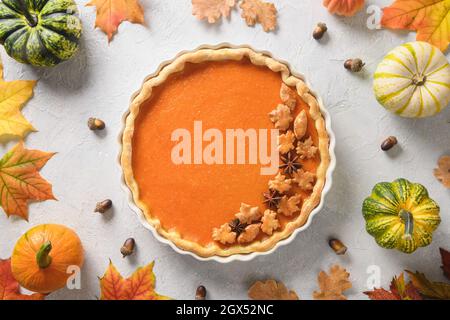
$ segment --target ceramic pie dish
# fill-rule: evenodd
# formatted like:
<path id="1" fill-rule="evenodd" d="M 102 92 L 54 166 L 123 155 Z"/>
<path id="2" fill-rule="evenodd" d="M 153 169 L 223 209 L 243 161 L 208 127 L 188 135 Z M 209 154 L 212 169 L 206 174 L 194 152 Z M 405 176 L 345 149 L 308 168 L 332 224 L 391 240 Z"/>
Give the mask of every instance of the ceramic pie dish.
<path id="1" fill-rule="evenodd" d="M 278 246 L 290 242 L 296 233 L 308 227 L 312 218 L 323 206 L 324 197 L 331 185 L 331 175 L 335 165 L 334 148 L 334 136 L 331 130 L 329 115 L 302 77 L 291 72 L 287 64 L 273 58 L 267 52 L 258 52 L 248 47 L 236 47 L 224 44 L 215 47 L 205 46 L 193 51 L 180 53 L 174 60 L 162 64 L 157 72 L 148 77 L 141 88 L 133 97 L 128 111 L 124 116 L 124 129 L 119 140 L 122 145 L 120 160 L 125 188 L 129 195 L 131 207 L 137 212 L 144 225 L 151 230 L 160 241 L 167 243 L 178 252 L 191 255 L 201 260 L 214 260 L 222 262 L 237 260 L 248 260 L 258 255 L 270 253 Z"/>

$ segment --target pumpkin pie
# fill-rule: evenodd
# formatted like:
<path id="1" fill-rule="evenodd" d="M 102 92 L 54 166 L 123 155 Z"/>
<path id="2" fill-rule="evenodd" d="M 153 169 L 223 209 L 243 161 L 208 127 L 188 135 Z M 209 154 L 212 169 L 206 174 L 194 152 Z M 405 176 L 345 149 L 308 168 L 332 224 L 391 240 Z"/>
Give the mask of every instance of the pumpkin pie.
<path id="1" fill-rule="evenodd" d="M 312 211 L 319 205 L 330 161 L 329 138 L 318 101 L 303 81 L 292 74 L 286 65 L 266 55 L 247 48 L 221 48 L 217 49 L 203 49 L 183 54 L 162 68 L 158 74 L 146 80 L 141 89 L 131 102 L 122 139 L 121 163 L 124 173 L 125 181 L 132 193 L 134 202 L 143 212 L 147 220 L 161 236 L 169 240 L 179 248 L 202 257 L 225 256 L 268 251 L 307 222 Z M 248 133 L 252 130 L 258 134 L 259 149 L 275 150 L 276 169 L 262 173 L 263 160 L 250 156 L 253 139 L 251 133 L 244 138 L 244 149 L 238 150 L 238 142 L 228 149 L 229 130 Z M 241 159 L 238 151 L 248 151 Z M 262 140 L 262 134 L 267 132 L 267 140 Z M 268 137 L 275 132 L 275 140 Z M 183 148 L 179 147 L 183 139 Z"/>

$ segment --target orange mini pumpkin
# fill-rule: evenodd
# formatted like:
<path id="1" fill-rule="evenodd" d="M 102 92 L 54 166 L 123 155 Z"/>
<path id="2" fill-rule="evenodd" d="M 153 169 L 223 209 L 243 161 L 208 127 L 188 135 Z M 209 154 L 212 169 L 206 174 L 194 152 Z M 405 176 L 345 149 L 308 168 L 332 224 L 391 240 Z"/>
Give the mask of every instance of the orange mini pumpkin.
<path id="1" fill-rule="evenodd" d="M 20 237 L 15 246 L 11 259 L 11 266 L 13 275 L 22 287 L 35 292 L 44 293 L 49 293 L 64 287 L 68 278 L 71 274 L 67 269 L 72 266 L 82 267 L 84 259 L 83 249 L 80 239 L 74 231 L 62 225 L 50 224 L 43 224 L 32 228 Z"/>
<path id="2" fill-rule="evenodd" d="M 352 16 L 356 14 L 357 12 L 363 8 L 365 1 L 366 0 L 323 0 L 323 4 L 328 10 L 331 14 L 336 14 L 344 16 Z"/>

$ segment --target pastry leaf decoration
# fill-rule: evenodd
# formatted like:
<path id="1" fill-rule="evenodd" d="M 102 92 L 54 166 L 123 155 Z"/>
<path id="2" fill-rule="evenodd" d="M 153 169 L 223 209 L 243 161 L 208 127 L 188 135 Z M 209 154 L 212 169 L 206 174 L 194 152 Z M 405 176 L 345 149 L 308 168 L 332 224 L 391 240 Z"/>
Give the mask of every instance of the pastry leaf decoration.
<path id="1" fill-rule="evenodd" d="M 405 281 L 404 275 L 402 272 L 399 277 L 394 277 L 392 281 L 388 290 L 381 288 L 377 288 L 372 290 L 364 292 L 371 300 L 423 300 L 417 289 L 411 281 L 407 283 Z"/>
<path id="2" fill-rule="evenodd" d="M 33 80 L 26 80 L 4 81 L 3 78 L 3 65 L 0 60 L 0 139 L 5 140 L 11 138 L 23 138 L 30 132 L 35 130 L 31 124 L 24 117 L 21 112 L 21 110 L 26 103 L 33 95 L 33 90 L 37 82 Z"/>
<path id="3" fill-rule="evenodd" d="M 36 293 L 29 295 L 25 295 L 20 293 L 20 288 L 18 283 L 13 276 L 11 269 L 11 259 L 5 259 L 7 260 L 0 259 L 0 300 L 44 300 L 44 295 Z"/>
<path id="4" fill-rule="evenodd" d="M 154 262 L 142 267 L 137 268 L 133 274 L 128 278 L 124 279 L 110 260 L 108 268 L 102 278 L 100 278 L 101 300 L 167 300 L 171 298 L 159 295 L 155 291 L 155 277 L 153 270 Z"/>
<path id="5" fill-rule="evenodd" d="M 443 51 L 446 50 L 450 42 L 450 0 L 397 0 L 390 6 L 383 9 L 383 15 L 381 23 L 383 27 L 394 29 L 399 29 L 417 31 L 417 40 L 431 43 Z"/>
<path id="6" fill-rule="evenodd" d="M 8 216 L 15 215 L 27 220 L 28 218 L 28 203 L 30 200 L 35 201 L 56 200 L 52 192 L 52 186 L 44 179 L 40 176 L 39 171 L 55 153 L 48 153 L 37 150 L 33 150 L 25 149 L 23 142 L 20 142 L 4 155 L 0 160 L 0 188 L 2 191 L 0 195 L 0 205 Z"/>
<path id="7" fill-rule="evenodd" d="M 119 25 L 124 21 L 128 21 L 132 23 L 144 24 L 144 14 L 143 9 L 138 0 L 91 0 L 86 6 L 96 6 L 96 16 L 95 27 L 100 28 L 103 32 L 107 34 L 108 41 L 111 41 L 115 33 L 117 33 Z"/>

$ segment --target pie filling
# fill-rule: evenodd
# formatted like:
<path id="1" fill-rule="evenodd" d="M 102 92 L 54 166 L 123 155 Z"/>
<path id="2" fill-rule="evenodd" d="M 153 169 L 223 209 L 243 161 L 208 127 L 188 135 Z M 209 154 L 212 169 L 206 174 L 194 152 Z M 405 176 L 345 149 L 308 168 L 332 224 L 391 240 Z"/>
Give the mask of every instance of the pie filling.
<path id="1" fill-rule="evenodd" d="M 303 201 L 311 195 L 314 185 L 316 172 L 321 160 L 317 149 L 319 137 L 307 105 L 298 95 L 295 90 L 284 85 L 280 73 L 273 72 L 265 66 L 256 66 L 247 59 L 239 61 L 226 61 L 204 62 L 197 64 L 188 63 L 182 71 L 173 74 L 159 86 L 154 87 L 150 98 L 141 105 L 136 119 L 132 143 L 132 167 L 134 178 L 139 189 L 139 200 L 147 206 L 151 216 L 157 218 L 164 230 L 177 232 L 181 238 L 205 247 L 215 244 L 224 248 L 236 245 L 247 245 L 255 241 L 263 240 L 284 229 L 285 225 L 299 216 Z M 183 128 L 192 133 L 190 139 L 194 140 L 194 123 L 202 123 L 202 132 L 212 128 L 217 129 L 225 135 L 226 129 L 280 129 L 279 146 L 281 168 L 271 176 L 261 174 L 261 163 L 229 164 L 178 164 L 173 162 L 172 151 L 179 141 L 173 141 L 172 136 L 177 129 Z M 205 148 L 210 142 L 202 142 L 201 147 Z M 195 147 L 192 141 L 192 155 Z"/>

